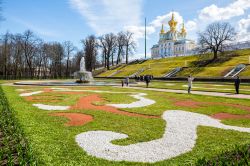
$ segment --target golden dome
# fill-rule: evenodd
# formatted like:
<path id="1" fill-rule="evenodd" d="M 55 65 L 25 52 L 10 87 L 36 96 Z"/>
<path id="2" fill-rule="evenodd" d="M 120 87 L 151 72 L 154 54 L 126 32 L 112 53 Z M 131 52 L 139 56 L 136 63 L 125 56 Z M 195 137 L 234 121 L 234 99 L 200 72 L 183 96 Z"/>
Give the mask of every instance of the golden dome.
<path id="1" fill-rule="evenodd" d="M 162 23 L 162 27 L 160 33 L 160 34 L 164 34 L 165 33 L 164 26 Z"/>
<path id="2" fill-rule="evenodd" d="M 183 22 L 181 32 L 184 33 L 186 33 L 186 30 Z"/>
<path id="3" fill-rule="evenodd" d="M 170 21 L 168 23 L 170 27 L 171 32 L 172 31 L 176 31 L 176 27 L 178 22 L 176 21 L 175 21 L 174 17 L 174 13 L 172 13 L 172 17 Z"/>

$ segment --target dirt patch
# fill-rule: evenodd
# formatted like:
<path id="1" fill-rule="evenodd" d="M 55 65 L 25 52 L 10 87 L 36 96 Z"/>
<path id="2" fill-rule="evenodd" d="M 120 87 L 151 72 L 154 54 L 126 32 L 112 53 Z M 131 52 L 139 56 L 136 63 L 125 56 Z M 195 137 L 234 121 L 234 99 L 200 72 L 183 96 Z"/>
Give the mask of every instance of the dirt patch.
<path id="1" fill-rule="evenodd" d="M 42 90 L 46 93 L 47 91 L 48 93 L 53 91 L 53 90 L 49 88 L 45 88 Z"/>
<path id="2" fill-rule="evenodd" d="M 129 116 L 137 117 L 152 118 L 160 118 L 160 116 L 148 115 L 141 114 L 128 112 L 120 110 L 114 107 L 110 106 L 101 106 L 95 105 L 91 102 L 103 102 L 103 100 L 99 95 L 95 94 L 93 95 L 88 96 L 84 97 L 81 97 L 77 103 L 75 104 L 77 105 L 72 106 L 71 109 L 85 109 L 96 110 L 100 110 L 113 113 L 116 114 L 124 115 Z"/>
<path id="3" fill-rule="evenodd" d="M 244 115 L 238 115 L 226 113 L 217 113 L 219 114 L 215 114 L 210 117 L 212 117 L 216 119 L 222 119 L 220 120 L 225 119 L 250 119 L 250 114 Z"/>
<path id="4" fill-rule="evenodd" d="M 49 115 L 52 115 L 50 116 L 64 117 L 68 119 L 69 120 L 66 124 L 65 122 L 65 126 L 81 126 L 90 122 L 93 121 L 93 117 L 89 115 L 78 113 L 54 113 Z"/>
<path id="5" fill-rule="evenodd" d="M 201 106 L 199 105 L 203 104 L 195 101 L 190 100 L 186 100 L 184 101 L 175 101 L 174 104 L 176 106 L 186 107 L 193 108 L 200 108 Z"/>
<path id="6" fill-rule="evenodd" d="M 60 99 L 56 99 L 56 98 L 53 99 L 47 96 L 29 96 L 24 98 L 27 99 L 25 100 L 32 102 L 48 102 L 53 103 L 62 101 Z"/>
<path id="7" fill-rule="evenodd" d="M 68 91 L 62 92 L 64 91 L 58 91 L 57 93 L 61 94 L 72 95 L 79 94 L 83 94 L 87 92 L 72 92 Z"/>
<path id="8" fill-rule="evenodd" d="M 199 102 L 191 100 L 187 100 L 179 101 L 176 99 L 169 99 L 172 100 L 175 106 L 187 107 L 191 108 L 195 108 L 208 107 L 212 105 L 226 106 L 236 108 L 250 112 L 250 107 L 238 104 L 223 103 L 211 102 Z M 218 113 L 211 116 L 217 119 L 235 119 L 250 118 L 250 114 L 244 115 L 238 115 L 227 113 Z"/>
<path id="9" fill-rule="evenodd" d="M 248 111 L 249 113 L 250 111 L 250 107 L 248 106 L 247 106 L 236 104 L 222 103 L 222 105 L 226 106 L 230 106 L 236 108 L 237 108 Z"/>

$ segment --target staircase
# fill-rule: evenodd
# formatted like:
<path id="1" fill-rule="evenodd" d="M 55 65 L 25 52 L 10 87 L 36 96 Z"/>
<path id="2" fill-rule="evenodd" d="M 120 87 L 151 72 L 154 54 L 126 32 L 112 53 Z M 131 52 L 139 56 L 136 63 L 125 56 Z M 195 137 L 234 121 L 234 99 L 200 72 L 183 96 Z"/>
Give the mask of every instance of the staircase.
<path id="1" fill-rule="evenodd" d="M 176 76 L 176 74 L 182 70 L 182 67 L 178 67 L 172 70 L 168 73 L 163 76 L 163 77 L 168 78 Z"/>
<path id="2" fill-rule="evenodd" d="M 227 78 L 225 77 L 231 77 L 231 78 L 236 76 L 246 68 L 246 65 L 242 64 L 240 64 L 234 68 L 223 77 Z"/>
<path id="3" fill-rule="evenodd" d="M 232 78 L 236 76 L 242 71 L 246 68 L 246 65 L 242 64 L 240 64 L 234 68 L 223 77 L 225 78 L 229 77 L 230 78 L 231 77 Z"/>
<path id="4" fill-rule="evenodd" d="M 140 69 L 136 72 L 129 76 L 130 77 L 132 78 L 136 76 L 137 74 L 137 76 L 141 74 L 140 73 L 144 72 L 147 68 L 145 67 L 146 68 L 142 68 Z"/>
<path id="5" fill-rule="evenodd" d="M 111 74 L 106 77 L 111 77 L 121 72 L 123 70 L 120 70 L 126 67 L 126 65 L 122 64 L 114 68 L 111 69 L 113 70 L 118 68 L 120 69 L 118 70 L 117 70 Z M 120 67 L 121 68 L 119 68 L 119 67 Z"/>
<path id="6" fill-rule="evenodd" d="M 111 77 L 121 72 L 123 70 L 118 70 L 109 75 L 106 77 Z"/>

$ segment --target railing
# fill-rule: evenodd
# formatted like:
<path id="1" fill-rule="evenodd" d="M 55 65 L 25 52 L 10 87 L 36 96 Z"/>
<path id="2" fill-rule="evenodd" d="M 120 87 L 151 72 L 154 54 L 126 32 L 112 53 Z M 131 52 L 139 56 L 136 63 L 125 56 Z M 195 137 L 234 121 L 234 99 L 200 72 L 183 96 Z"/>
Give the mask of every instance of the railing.
<path id="1" fill-rule="evenodd" d="M 142 68 L 140 69 L 128 77 L 136 77 L 134 76 L 138 75 L 146 70 L 148 68 Z"/>
<path id="2" fill-rule="evenodd" d="M 240 64 L 234 68 L 224 76 L 225 78 L 228 77 L 235 77 L 236 76 L 246 68 L 246 65 L 242 64 Z"/>
<path id="3" fill-rule="evenodd" d="M 174 69 L 170 71 L 170 72 L 163 76 L 163 77 L 167 78 L 175 76 L 176 74 L 182 70 L 182 67 L 178 67 Z"/>

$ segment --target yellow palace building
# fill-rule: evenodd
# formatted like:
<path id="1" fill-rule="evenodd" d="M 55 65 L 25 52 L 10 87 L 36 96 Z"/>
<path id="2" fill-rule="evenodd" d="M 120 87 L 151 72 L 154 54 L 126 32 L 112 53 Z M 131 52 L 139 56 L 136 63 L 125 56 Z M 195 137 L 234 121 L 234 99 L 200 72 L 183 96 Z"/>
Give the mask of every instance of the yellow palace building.
<path id="1" fill-rule="evenodd" d="M 151 54 L 152 58 L 161 58 L 177 56 L 184 56 L 193 54 L 194 51 L 193 51 L 196 46 L 194 41 L 189 39 L 186 39 L 187 33 L 183 22 L 182 27 L 180 31 L 177 31 L 176 27 L 178 23 L 179 22 L 175 21 L 174 13 L 172 13 L 172 17 L 170 21 L 168 23 L 170 28 L 167 32 L 164 30 L 164 26 L 162 23 L 162 27 L 160 32 L 159 37 L 160 38 L 158 44 L 154 45 L 151 49 Z"/>

